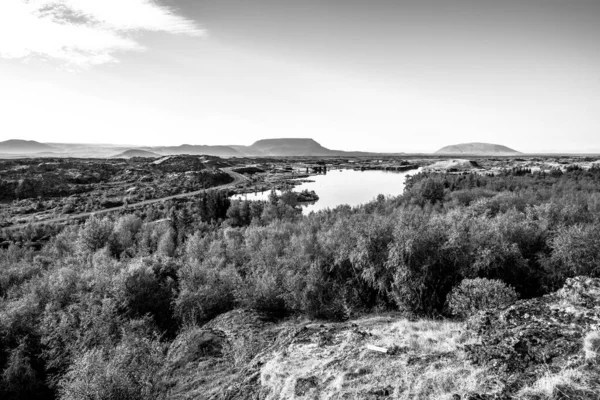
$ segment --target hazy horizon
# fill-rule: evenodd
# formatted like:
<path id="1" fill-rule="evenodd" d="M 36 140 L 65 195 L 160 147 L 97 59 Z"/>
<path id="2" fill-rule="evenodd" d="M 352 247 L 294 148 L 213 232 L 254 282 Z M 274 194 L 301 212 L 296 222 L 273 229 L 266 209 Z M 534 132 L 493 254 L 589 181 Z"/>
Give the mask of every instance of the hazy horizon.
<path id="1" fill-rule="evenodd" d="M 100 2 L 81 0 L 3 0 L 0 6 L 0 107 L 4 114 L 0 140 L 21 139 L 55 143 L 100 143 L 137 146 L 218 145 L 249 145 L 262 138 L 311 137 L 325 147 L 338 150 L 395 153 L 433 152 L 447 145 L 470 142 L 498 143 L 526 153 L 591 153 L 600 151 L 600 46 L 600 1 L 514 0 L 500 1 L 446 0 L 405 1 L 309 0 L 304 1 L 274 0 L 226 0 L 199 2 L 191 0 L 104 0 Z"/>
<path id="2" fill-rule="evenodd" d="M 185 145 L 198 146 L 244 146 L 249 147 L 256 142 L 248 143 L 233 143 L 209 145 L 202 143 L 184 143 L 164 145 L 150 145 L 130 143 L 112 143 L 90 142 L 51 142 L 35 141 L 53 146 L 88 146 L 96 148 L 112 148 L 121 150 L 154 149 L 169 147 L 176 147 Z M 511 149 L 526 155 L 600 155 L 600 149 L 591 148 L 586 151 L 563 151 L 550 149 L 546 149 L 524 152 L 512 146 L 506 145 Z M 446 145 L 442 145 L 432 151 L 402 151 L 398 152 L 390 151 L 374 151 L 370 153 L 389 154 L 397 154 L 404 153 L 409 155 L 422 154 L 433 154 L 444 147 L 453 145 L 479 143 L 473 142 L 471 143 L 449 143 Z M 354 149 L 344 150 L 334 147 L 327 149 L 336 151 L 361 152 L 365 151 Z M 273 139 L 308 139 L 313 140 L 320 144 L 319 140 L 314 138 L 270 138 Z M 501 143 L 484 143 L 492 145 L 505 145 Z M 466 155 L 477 155 L 477 153 L 463 153 Z M 454 157 L 458 157 L 461 153 L 453 153 Z M 11 138 L 10 140 L 25 140 L 18 138 Z M 68 150 L 64 147 L 62 150 Z"/>

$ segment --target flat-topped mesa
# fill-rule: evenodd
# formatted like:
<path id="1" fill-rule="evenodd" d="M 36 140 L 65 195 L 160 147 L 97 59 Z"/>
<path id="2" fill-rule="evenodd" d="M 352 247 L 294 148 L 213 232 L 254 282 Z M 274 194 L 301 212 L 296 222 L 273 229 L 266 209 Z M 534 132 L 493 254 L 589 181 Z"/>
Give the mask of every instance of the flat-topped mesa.
<path id="1" fill-rule="evenodd" d="M 437 154 L 442 154 L 455 155 L 459 154 L 466 155 L 464 154 L 475 155 L 516 155 L 521 153 L 506 146 L 497 144 L 473 142 L 474 143 L 467 143 L 451 145 L 444 147 L 434 153 Z"/>

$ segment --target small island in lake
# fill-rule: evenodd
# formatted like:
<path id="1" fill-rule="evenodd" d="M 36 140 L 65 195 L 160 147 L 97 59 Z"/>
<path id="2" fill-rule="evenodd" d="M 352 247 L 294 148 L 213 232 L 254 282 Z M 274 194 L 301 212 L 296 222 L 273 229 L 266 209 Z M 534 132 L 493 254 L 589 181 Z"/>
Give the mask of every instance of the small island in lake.
<path id="1" fill-rule="evenodd" d="M 302 203 L 315 202 L 319 200 L 319 197 L 314 190 L 304 190 L 302 191 L 297 193 L 297 199 L 298 203 Z"/>

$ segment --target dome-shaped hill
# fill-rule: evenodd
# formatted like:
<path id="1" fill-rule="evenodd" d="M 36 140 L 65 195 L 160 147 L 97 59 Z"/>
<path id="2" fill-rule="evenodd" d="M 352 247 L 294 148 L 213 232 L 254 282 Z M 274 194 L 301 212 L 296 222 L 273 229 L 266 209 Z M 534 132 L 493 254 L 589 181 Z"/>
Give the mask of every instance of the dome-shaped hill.
<path id="1" fill-rule="evenodd" d="M 435 154 L 448 154 L 453 155 L 460 154 L 483 155 L 512 155 L 521 154 L 520 152 L 505 146 L 497 144 L 483 143 L 465 143 L 463 144 L 458 144 L 447 146 L 435 152 Z"/>
<path id="2" fill-rule="evenodd" d="M 155 153 L 148 151 L 137 149 L 130 149 L 111 157 L 112 158 L 131 158 L 135 157 L 156 158 L 161 157 L 161 156 Z"/>

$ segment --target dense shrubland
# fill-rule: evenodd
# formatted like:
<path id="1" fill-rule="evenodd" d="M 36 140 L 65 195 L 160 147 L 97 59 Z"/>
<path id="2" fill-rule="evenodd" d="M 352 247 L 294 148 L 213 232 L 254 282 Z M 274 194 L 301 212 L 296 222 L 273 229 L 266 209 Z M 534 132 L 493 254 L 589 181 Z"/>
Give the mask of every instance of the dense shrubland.
<path id="1" fill-rule="evenodd" d="M 532 174 L 517 170 L 498 176 L 419 174 L 408 179 L 406 194 L 396 198 L 380 197 L 358 208 L 343 206 L 302 217 L 294 195 L 273 195 L 266 202 L 231 201 L 213 192 L 196 200 L 177 202 L 111 218 L 92 218 L 78 226 L 34 228 L 4 234 L 0 260 L 0 398 L 126 399 L 158 398 L 163 391 L 156 377 L 168 345 L 178 334 L 235 308 L 253 308 L 278 317 L 297 312 L 315 318 L 342 320 L 355 313 L 398 309 L 422 316 L 467 315 L 474 310 L 511 303 L 517 297 L 535 297 L 556 289 L 569 277 L 579 275 L 600 276 L 600 171 L 572 169 L 564 173 Z"/>

